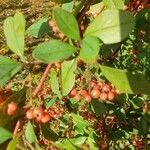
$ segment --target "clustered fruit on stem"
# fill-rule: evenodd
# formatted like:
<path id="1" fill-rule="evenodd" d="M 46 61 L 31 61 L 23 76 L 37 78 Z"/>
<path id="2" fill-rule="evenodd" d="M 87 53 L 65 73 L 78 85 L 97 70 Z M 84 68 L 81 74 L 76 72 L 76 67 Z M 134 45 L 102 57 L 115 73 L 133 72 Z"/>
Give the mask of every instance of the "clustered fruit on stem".
<path id="1" fill-rule="evenodd" d="M 85 101 L 89 103 L 90 101 L 91 103 L 92 99 L 97 99 L 105 101 L 109 101 L 113 102 L 118 94 L 119 94 L 119 91 L 112 85 L 108 83 L 109 84 L 99 81 L 99 82 L 94 79 L 94 80 L 89 81 L 89 87 L 87 89 L 83 89 L 81 92 L 79 91 L 75 88 L 72 89 L 68 96 L 70 97 L 68 98 L 73 98 L 77 100 L 78 101 L 82 100 L 80 99 L 83 98 L 84 98 Z"/>
<path id="2" fill-rule="evenodd" d="M 47 123 L 51 120 L 51 116 L 46 112 L 44 111 L 42 107 L 36 107 L 33 109 L 29 109 L 26 113 L 26 118 L 30 120 L 32 119 L 36 119 L 34 120 L 38 123 Z"/>

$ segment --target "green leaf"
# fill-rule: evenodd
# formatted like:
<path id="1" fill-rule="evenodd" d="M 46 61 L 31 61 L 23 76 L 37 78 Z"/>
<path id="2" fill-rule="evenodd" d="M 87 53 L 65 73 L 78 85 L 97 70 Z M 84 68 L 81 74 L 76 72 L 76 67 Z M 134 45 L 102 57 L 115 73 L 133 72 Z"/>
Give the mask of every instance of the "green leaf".
<path id="1" fill-rule="evenodd" d="M 16 63 L 16 62 L 7 57 L 3 56 L 0 56 L 0 86 L 2 86 L 10 79 L 21 69 L 21 65 Z"/>
<path id="2" fill-rule="evenodd" d="M 36 137 L 33 126 L 30 121 L 29 121 L 26 127 L 25 134 L 26 139 L 32 144 L 33 143 L 35 143 L 36 139 Z"/>
<path id="3" fill-rule="evenodd" d="M 63 60 L 64 59 L 66 59 L 72 55 L 76 50 L 77 49 L 73 46 L 63 42 L 56 40 L 51 40 L 50 42 L 46 42 L 41 44 L 36 47 L 32 54 L 35 59 L 37 59 L 41 60 L 45 63 L 52 63 Z"/>
<path id="4" fill-rule="evenodd" d="M 99 149 L 94 140 L 95 139 L 93 139 L 89 137 L 88 136 L 87 144 L 89 144 L 89 148 L 92 150 L 99 150 Z"/>
<path id="5" fill-rule="evenodd" d="M 85 37 L 82 42 L 82 48 L 81 48 L 79 57 L 84 61 L 87 63 L 95 63 L 98 57 L 98 55 L 100 48 L 100 41 L 95 37 Z"/>
<path id="6" fill-rule="evenodd" d="M 85 32 L 84 36 L 95 36 L 99 38 L 106 44 L 111 44 L 120 42 L 129 36 L 134 27 L 134 16 L 128 12 L 121 10 L 112 9 L 108 9 L 99 14 L 95 19 L 88 27 Z"/>
<path id="7" fill-rule="evenodd" d="M 73 15 L 67 11 L 60 8 L 55 8 L 53 12 L 54 18 L 59 29 L 67 36 L 71 38 L 76 40 L 80 40 L 80 33 L 77 21 Z"/>
<path id="8" fill-rule="evenodd" d="M 96 100 L 92 100 L 91 102 L 91 106 L 94 113 L 96 113 L 96 115 L 104 115 L 102 114 L 106 113 L 107 109 L 105 105 L 103 105 L 105 104 L 100 101 Z"/>
<path id="9" fill-rule="evenodd" d="M 55 69 L 51 69 L 50 76 L 50 82 L 51 88 L 54 93 L 58 95 L 58 97 L 61 97 L 61 93 L 59 89 L 59 85 L 57 75 L 57 71 L 56 73 Z"/>
<path id="10" fill-rule="evenodd" d="M 124 8 L 124 4 L 123 0 L 103 0 L 104 3 L 107 8 L 114 9 L 123 9 Z"/>
<path id="11" fill-rule="evenodd" d="M 14 16 L 15 17 L 8 17 L 4 22 L 4 32 L 7 42 L 7 44 L 11 51 L 12 51 L 17 54 L 17 55 L 21 57 L 22 60 L 24 60 L 24 42 L 25 26 L 25 19 L 22 13 L 20 12 L 16 12 Z"/>
<path id="12" fill-rule="evenodd" d="M 14 138 L 16 139 L 11 140 L 8 145 L 6 149 L 7 150 L 16 150 L 17 145 L 19 141 L 19 138 Z"/>
<path id="13" fill-rule="evenodd" d="M 74 85 L 75 81 L 75 75 L 74 71 L 75 71 L 77 67 L 77 63 L 76 59 L 74 59 L 70 61 L 64 61 L 61 66 L 61 83 L 62 95 L 65 96 L 70 92 Z"/>
<path id="14" fill-rule="evenodd" d="M 2 127 L 0 127 L 0 144 L 1 144 L 8 140 L 12 138 L 12 133 L 9 131 Z"/>
<path id="15" fill-rule="evenodd" d="M 54 97 L 51 99 L 46 100 L 45 105 L 46 103 L 46 108 L 48 108 L 52 106 L 58 99 L 57 97 Z"/>
<path id="16" fill-rule="evenodd" d="M 136 75 L 131 74 L 128 72 L 127 71 L 118 69 L 105 66 L 100 65 L 100 69 L 101 67 L 102 72 L 107 79 L 120 91 L 120 93 L 137 94 L 145 94 L 150 95 L 150 83 L 144 78 L 142 74 L 134 74 Z"/>
<path id="17" fill-rule="evenodd" d="M 36 38 L 39 38 L 50 32 L 51 31 L 48 21 L 49 23 L 49 19 L 48 18 L 44 18 L 42 19 L 41 19 L 35 23 L 33 24 L 26 30 L 27 34 L 30 34 L 28 35 L 32 36 Z"/>
<path id="18" fill-rule="evenodd" d="M 84 145 L 84 143 L 87 138 L 88 137 L 82 136 L 75 138 L 70 138 L 69 141 L 74 145 L 80 148 L 82 145 L 83 143 Z"/>
<path id="19" fill-rule="evenodd" d="M 37 47 L 33 53 L 33 57 L 39 58 L 40 59 L 47 63 L 50 62 L 52 63 L 53 62 L 59 61 L 65 59 L 69 57 L 75 52 L 76 48 L 73 46 L 66 43 L 60 42 L 62 41 L 53 40 L 52 41 L 45 43 L 42 44 Z M 42 48 L 42 53 L 41 51 Z"/>
<path id="20" fill-rule="evenodd" d="M 84 130 L 84 128 L 88 125 L 89 125 L 88 121 L 84 120 L 83 117 L 75 114 L 71 114 L 71 117 L 72 115 L 74 125 L 78 128 Z"/>

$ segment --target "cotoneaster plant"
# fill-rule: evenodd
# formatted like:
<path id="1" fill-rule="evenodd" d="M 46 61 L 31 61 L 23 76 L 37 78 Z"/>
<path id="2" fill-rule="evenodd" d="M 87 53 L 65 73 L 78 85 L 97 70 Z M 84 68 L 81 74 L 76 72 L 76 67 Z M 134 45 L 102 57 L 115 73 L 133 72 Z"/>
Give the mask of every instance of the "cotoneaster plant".
<path id="1" fill-rule="evenodd" d="M 6 88 L 17 75 L 25 72 L 25 78 L 23 86 L 18 92 L 12 91 L 16 94 L 11 94 L 7 100 L 0 95 L 0 119 L 6 117 L 6 121 L 0 123 L 0 130 L 2 134 L 2 141 L 0 137 L 0 144 L 12 139 L 7 145 L 7 150 L 11 147 L 34 149 L 64 149 L 68 150 L 83 149 L 101 150 L 109 149 L 124 149 L 128 148 L 133 149 L 146 147 L 147 141 L 141 142 L 141 139 L 148 139 L 149 111 L 149 103 L 144 99 L 149 99 L 150 91 L 150 84 L 147 72 L 139 65 L 138 70 L 133 69 L 139 62 L 135 60 L 141 60 L 141 63 L 147 67 L 149 61 L 145 62 L 145 54 L 140 57 L 137 56 L 136 50 L 129 51 L 130 48 L 137 46 L 134 42 L 138 37 L 136 33 L 147 27 L 140 25 L 140 21 L 145 21 L 146 26 L 149 22 L 150 13 L 149 9 L 138 12 L 137 9 L 140 10 L 139 4 L 133 12 L 131 9 L 132 3 L 122 0 L 54 0 L 57 6 L 53 8 L 51 18 L 43 18 L 36 22 L 26 29 L 26 22 L 23 13 L 17 11 L 13 17 L 6 18 L 4 22 L 4 32 L 9 50 L 14 53 L 17 57 L 15 58 L 7 56 L 0 56 L 0 86 Z M 44 38 L 45 36 L 49 39 L 35 46 L 31 53 L 26 51 L 25 40 L 29 36 L 36 38 Z M 9 116 L 16 124 L 13 134 L 6 130 L 5 125 L 9 130 L 13 130 L 9 125 Z M 142 38 L 140 42 L 144 43 L 146 48 L 150 47 L 148 40 Z M 41 78 L 36 79 L 36 74 L 40 69 Z M 149 3 L 138 2 L 146 8 Z M 41 69 L 47 64 L 45 71 L 41 74 Z M 128 62 L 133 61 L 134 67 Z M 143 134 L 139 129 L 142 125 Z M 134 125 L 134 118 L 138 118 Z M 136 103 L 134 99 L 140 99 Z M 133 119 L 131 124 L 129 119 Z M 31 69 L 35 68 L 35 72 Z M 131 132 L 130 128 L 134 129 Z M 141 133 L 142 136 L 138 138 Z M 20 147 L 20 143 L 23 143 Z"/>

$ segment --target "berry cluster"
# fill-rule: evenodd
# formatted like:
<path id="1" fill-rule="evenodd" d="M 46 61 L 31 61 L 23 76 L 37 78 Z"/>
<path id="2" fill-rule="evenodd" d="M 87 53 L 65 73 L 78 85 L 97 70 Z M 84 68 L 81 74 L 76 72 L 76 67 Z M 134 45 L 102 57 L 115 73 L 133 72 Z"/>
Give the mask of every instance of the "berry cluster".
<path id="1" fill-rule="evenodd" d="M 77 91 L 76 87 L 75 89 L 74 87 L 70 93 L 69 92 L 69 97 L 72 98 L 76 99 L 78 102 L 83 97 L 86 102 L 91 102 L 92 99 L 99 99 L 104 101 L 108 100 L 109 101 L 114 101 L 115 98 L 118 94 L 119 93 L 118 90 L 115 89 L 115 87 L 108 83 L 109 84 L 107 84 L 103 82 L 97 82 L 94 78 L 94 80 L 89 81 L 89 86 L 87 90 L 83 89 L 82 91 Z"/>
<path id="2" fill-rule="evenodd" d="M 149 0 L 133 0 L 130 2 L 129 3 L 127 7 L 127 10 L 132 11 L 137 10 L 135 11 L 140 11 L 145 8 L 149 8 L 150 6 Z"/>
<path id="3" fill-rule="evenodd" d="M 54 119 L 58 119 L 62 117 L 65 112 L 65 108 L 61 107 L 62 108 L 58 108 L 58 107 L 54 105 L 55 106 L 53 106 L 50 108 L 48 110 L 49 115 L 53 117 Z"/>
<path id="4" fill-rule="evenodd" d="M 31 119 L 36 119 L 34 120 L 38 123 L 48 123 L 51 119 L 51 115 L 50 117 L 49 113 L 48 113 L 43 110 L 44 109 L 40 107 L 36 107 L 33 109 L 29 109 L 26 113 L 26 118 L 30 120 Z"/>
<path id="5" fill-rule="evenodd" d="M 56 22 L 54 20 L 50 20 L 49 23 L 50 28 L 51 27 L 53 31 L 55 36 L 61 38 L 65 37 L 63 36 L 65 35 L 61 32 L 60 31 L 56 24 Z"/>
<path id="6" fill-rule="evenodd" d="M 15 115 L 18 109 L 18 103 L 14 102 L 10 102 L 7 107 L 7 113 L 10 117 L 11 116 Z"/>

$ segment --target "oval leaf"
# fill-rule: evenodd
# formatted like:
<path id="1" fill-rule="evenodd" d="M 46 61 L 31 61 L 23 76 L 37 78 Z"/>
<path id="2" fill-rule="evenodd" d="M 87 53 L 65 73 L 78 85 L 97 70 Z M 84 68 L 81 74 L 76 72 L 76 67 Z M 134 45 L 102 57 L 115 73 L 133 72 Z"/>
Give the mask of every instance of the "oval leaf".
<path id="1" fill-rule="evenodd" d="M 21 69 L 21 65 L 16 63 L 16 62 L 12 60 L 7 57 L 3 56 L 0 56 L 0 86 L 2 86 L 11 78 Z"/>
<path id="2" fill-rule="evenodd" d="M 42 18 L 44 19 L 41 19 L 37 22 L 33 24 L 28 28 L 26 32 L 28 33 L 26 34 L 30 34 L 29 35 L 34 37 L 37 38 L 44 36 L 45 34 L 50 32 L 51 30 L 48 22 L 50 21 L 46 18 Z"/>
<path id="3" fill-rule="evenodd" d="M 32 125 L 30 121 L 29 121 L 26 127 L 25 134 L 26 139 L 32 144 L 33 143 L 36 141 L 36 137 L 33 126 Z"/>
<path id="4" fill-rule="evenodd" d="M 51 88 L 54 93 L 58 95 L 58 97 L 61 97 L 61 93 L 60 93 L 58 80 L 57 76 L 57 72 L 52 68 L 50 74 L 50 82 Z"/>
<path id="5" fill-rule="evenodd" d="M 114 9 L 123 9 L 124 8 L 124 4 L 123 0 L 103 0 L 104 3 L 107 8 Z"/>
<path id="6" fill-rule="evenodd" d="M 86 37 L 83 39 L 82 46 L 79 57 L 84 61 L 87 63 L 95 63 L 97 59 L 100 48 L 100 41 L 95 37 Z"/>
<path id="7" fill-rule="evenodd" d="M 22 13 L 20 12 L 15 12 L 17 13 L 13 16 L 15 17 L 8 17 L 4 22 L 4 32 L 7 42 L 7 44 L 10 49 L 11 50 L 19 56 L 24 60 L 24 41 L 25 25 L 25 19 Z"/>
<path id="8" fill-rule="evenodd" d="M 12 140 L 11 140 L 8 145 L 6 149 L 7 150 L 16 150 L 17 145 L 19 141 L 19 138 L 17 138 Z"/>
<path id="9" fill-rule="evenodd" d="M 84 36 L 95 36 L 99 38 L 106 44 L 111 44 L 120 42 L 129 36 L 134 27 L 134 19 L 133 15 L 128 12 L 122 11 L 123 10 L 109 9 L 111 10 L 106 10 L 99 14 L 91 24 L 87 28 Z"/>
<path id="10" fill-rule="evenodd" d="M 77 64 L 76 60 L 74 59 L 75 60 L 68 61 L 64 61 L 61 66 L 61 81 L 62 95 L 65 96 L 70 92 L 74 85 L 75 81 L 75 75 L 74 71 L 76 70 Z"/>
<path id="11" fill-rule="evenodd" d="M 133 75 L 126 71 L 105 66 L 100 66 L 100 67 L 102 71 L 102 72 L 109 81 L 120 91 L 120 93 L 137 94 L 145 94 L 150 95 L 150 83 L 144 78 L 142 74 L 137 74 Z"/>
<path id="12" fill-rule="evenodd" d="M 66 43 L 64 43 L 60 41 L 56 40 L 51 40 L 53 41 L 43 43 L 37 46 L 33 52 L 33 54 L 32 52 L 34 58 L 41 60 L 46 63 L 53 63 L 59 61 L 60 61 L 69 57 L 75 52 L 76 48 L 73 46 Z"/>
<path id="13" fill-rule="evenodd" d="M 67 11 L 60 8 L 55 8 L 53 12 L 54 18 L 59 29 L 67 36 L 71 38 L 76 40 L 80 40 L 80 33 L 77 21 L 73 15 Z"/>
<path id="14" fill-rule="evenodd" d="M 8 140 L 12 138 L 12 133 L 9 131 L 2 127 L 0 127 L 0 144 L 1 144 Z"/>

